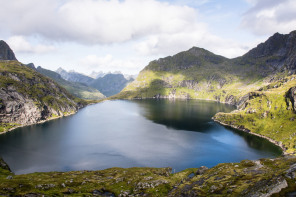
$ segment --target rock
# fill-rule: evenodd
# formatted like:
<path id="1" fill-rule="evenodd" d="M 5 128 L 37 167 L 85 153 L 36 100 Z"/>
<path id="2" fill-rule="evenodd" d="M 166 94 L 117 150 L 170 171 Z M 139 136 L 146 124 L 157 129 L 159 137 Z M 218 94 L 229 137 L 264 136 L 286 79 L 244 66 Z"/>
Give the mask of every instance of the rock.
<path id="1" fill-rule="evenodd" d="M 0 41 L 0 60 L 14 60 L 18 61 L 17 60 L 14 53 L 5 41 L 1 40 Z"/>
<path id="2" fill-rule="evenodd" d="M 53 184 L 39 184 L 35 186 L 36 189 L 45 190 L 47 190 L 55 187 L 57 185 Z"/>
<path id="3" fill-rule="evenodd" d="M 264 197 L 268 197 L 272 195 L 273 194 L 280 192 L 282 189 L 287 187 L 288 185 L 286 180 L 281 176 L 276 176 L 278 177 L 274 177 L 271 179 L 264 179 L 257 182 L 252 186 L 243 191 L 241 196 L 248 197 L 259 197 L 257 196 Z"/>
<path id="4" fill-rule="evenodd" d="M 115 195 L 114 194 L 110 192 L 105 190 L 106 189 L 103 189 L 99 190 L 93 190 L 92 192 L 93 196 L 97 196 L 108 197 L 115 197 Z"/>
<path id="5" fill-rule="evenodd" d="M 294 112 L 296 112 L 296 87 L 291 87 L 293 88 L 290 88 L 286 94 L 286 99 L 287 97 L 286 103 L 287 101 L 288 110 L 291 107 Z M 290 103 L 291 101 L 291 105 L 290 107 Z"/>
<path id="6" fill-rule="evenodd" d="M 236 100 L 234 96 L 232 95 L 227 95 L 225 99 L 225 103 L 232 104 L 232 105 L 236 105 Z"/>
<path id="7" fill-rule="evenodd" d="M 237 104 L 238 108 L 239 109 L 243 110 L 244 109 L 247 107 L 247 101 L 248 101 L 255 98 L 263 95 L 262 93 L 252 92 L 249 93 L 240 98 Z"/>
<path id="8" fill-rule="evenodd" d="M 193 90 L 197 91 L 199 90 L 198 85 L 198 81 L 192 80 L 184 80 L 180 82 L 179 81 L 179 86 L 181 87 L 185 87 L 189 89 L 193 89 Z"/>
<path id="9" fill-rule="evenodd" d="M 10 175 L 11 176 L 7 176 L 6 179 L 10 180 L 14 178 Z"/>
<path id="10" fill-rule="evenodd" d="M 11 172 L 11 170 L 5 161 L 0 157 L 0 168 L 7 170 Z"/>
<path id="11" fill-rule="evenodd" d="M 71 188 L 68 188 L 68 192 L 66 193 L 71 194 L 75 193 L 75 190 Z"/>
<path id="12" fill-rule="evenodd" d="M 200 169 L 199 167 L 195 173 L 197 175 L 201 175 L 205 173 L 208 169 L 206 166 L 201 166 Z"/>
<path id="13" fill-rule="evenodd" d="M 213 185 L 210 187 L 210 193 L 214 193 L 218 188 L 217 186 Z"/>
<path id="14" fill-rule="evenodd" d="M 285 176 L 290 179 L 295 179 L 296 177 L 296 164 L 292 164 L 294 165 L 291 165 L 289 169 L 286 171 L 286 175 Z"/>

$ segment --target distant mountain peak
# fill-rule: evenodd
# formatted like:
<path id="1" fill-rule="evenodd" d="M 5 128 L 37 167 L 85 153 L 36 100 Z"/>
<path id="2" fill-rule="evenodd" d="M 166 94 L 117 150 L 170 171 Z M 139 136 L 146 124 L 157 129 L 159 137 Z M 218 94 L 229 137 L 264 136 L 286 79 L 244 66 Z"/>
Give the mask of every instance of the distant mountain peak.
<path id="1" fill-rule="evenodd" d="M 65 72 L 67 71 L 62 68 L 60 66 L 55 72 L 59 73 L 61 72 Z"/>
<path id="2" fill-rule="evenodd" d="M 18 61 L 17 60 L 14 53 L 7 43 L 5 41 L 1 40 L 0 41 L 0 60 L 14 60 Z"/>

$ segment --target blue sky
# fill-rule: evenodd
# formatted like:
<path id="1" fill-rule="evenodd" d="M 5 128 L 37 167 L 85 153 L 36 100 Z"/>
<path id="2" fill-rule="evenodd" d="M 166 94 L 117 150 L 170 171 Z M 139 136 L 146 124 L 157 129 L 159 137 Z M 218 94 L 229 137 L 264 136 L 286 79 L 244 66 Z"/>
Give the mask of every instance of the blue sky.
<path id="1" fill-rule="evenodd" d="M 14 51 L 19 61 L 26 63 L 32 62 L 37 66 L 41 66 L 48 69 L 55 70 L 59 67 L 84 73 L 89 74 L 93 71 L 119 71 L 130 74 L 136 74 L 146 66 L 152 60 L 175 54 L 195 46 L 204 48 L 213 52 L 230 58 L 242 55 L 255 46 L 277 32 L 288 33 L 296 28 L 296 0 L 227 0 L 223 1 L 219 0 L 110 0 L 14 0 L 7 1 L 0 0 L 1 5 L 0 10 L 0 38 L 6 41 Z"/>

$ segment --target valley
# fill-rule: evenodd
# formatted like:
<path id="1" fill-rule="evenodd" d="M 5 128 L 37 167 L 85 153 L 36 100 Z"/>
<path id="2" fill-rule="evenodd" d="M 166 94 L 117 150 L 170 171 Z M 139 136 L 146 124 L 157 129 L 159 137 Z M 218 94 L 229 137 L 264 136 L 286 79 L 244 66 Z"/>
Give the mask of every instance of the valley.
<path id="1" fill-rule="evenodd" d="M 64 168 L 77 171 L 66 172 L 45 172 L 15 175 L 5 163 L 1 160 L 0 179 L 0 193 L 4 195 L 62 195 L 135 196 L 139 195 L 158 196 L 206 196 L 210 195 L 223 196 L 263 196 L 293 194 L 295 187 L 295 125 L 296 49 L 296 31 L 289 34 L 275 34 L 266 41 L 242 56 L 232 59 L 223 57 L 201 48 L 195 47 L 175 55 L 152 61 L 143 69 L 135 80 L 127 84 L 121 92 L 114 96 L 115 92 L 105 93 L 109 100 L 130 99 L 141 102 L 150 101 L 157 102 L 170 98 L 176 108 L 177 99 L 194 100 L 209 100 L 236 106 L 237 110 L 229 111 L 219 110 L 212 114 L 213 120 L 227 126 L 244 131 L 241 135 L 252 145 L 261 151 L 263 142 L 251 142 L 250 138 L 260 136 L 281 147 L 286 155 L 262 159 L 254 158 L 218 162 L 212 165 L 206 164 L 211 168 L 201 167 L 201 163 L 195 168 L 181 169 L 176 173 L 172 173 L 173 168 L 145 168 L 148 164 L 143 165 L 139 168 L 111 168 L 99 171 L 79 171 L 80 169 Z M 72 113 L 95 101 L 87 101 L 72 95 L 51 79 L 65 80 L 59 74 L 44 70 L 40 67 L 31 68 L 17 61 L 11 49 L 2 43 L 1 47 L 2 51 L 0 68 L 1 78 L 0 105 L 2 133 L 15 127 L 24 126 L 57 117 L 61 117 Z M 174 107 L 169 107 L 166 112 L 173 119 L 167 120 L 159 114 L 164 113 L 158 111 L 161 107 L 154 108 L 143 105 L 147 112 L 143 111 L 139 115 L 131 113 L 130 116 L 144 117 L 158 125 L 166 125 L 168 130 L 174 128 L 179 132 L 184 132 L 184 127 L 178 128 L 178 120 L 172 117 Z M 198 113 L 191 110 L 194 108 L 181 106 L 180 109 L 188 109 L 191 118 Z M 120 101 L 106 101 L 97 105 L 102 107 L 111 102 L 115 103 Z M 232 138 L 219 136 L 214 139 L 224 140 Z M 113 82 L 107 81 L 104 88 Z M 207 124 L 218 124 L 208 120 Z M 92 106 L 82 109 L 88 111 Z M 142 145 L 147 142 L 145 136 Z M 211 107 L 205 107 L 206 112 Z M 51 78 L 43 76 L 41 72 Z M 124 109 L 119 105 L 117 109 Z M 152 117 L 153 112 L 157 120 Z M 236 138 L 233 142 L 240 142 Z M 225 158 L 227 154 L 220 154 Z M 241 153 L 232 155 L 245 155 Z M 126 127 L 122 124 L 121 129 Z M 75 115 L 70 118 L 79 117 Z M 155 131 L 160 129 L 149 129 Z M 131 121 L 135 123 L 140 121 Z"/>

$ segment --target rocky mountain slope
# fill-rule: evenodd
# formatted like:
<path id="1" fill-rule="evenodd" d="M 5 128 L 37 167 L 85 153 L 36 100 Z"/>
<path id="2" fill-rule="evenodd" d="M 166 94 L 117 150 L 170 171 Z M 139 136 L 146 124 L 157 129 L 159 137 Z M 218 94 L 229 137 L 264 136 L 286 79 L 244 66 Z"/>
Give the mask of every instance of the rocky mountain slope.
<path id="1" fill-rule="evenodd" d="M 133 79 L 129 80 L 128 80 L 121 74 L 108 74 L 103 77 L 95 79 L 93 82 L 89 84 L 91 87 L 95 88 L 101 92 L 108 97 L 116 94 L 120 92 L 129 82 L 133 81 Z"/>
<path id="2" fill-rule="evenodd" d="M 276 34 L 271 37 L 264 43 L 262 43 L 241 57 L 230 59 L 214 54 L 204 49 L 194 47 L 187 51 L 171 56 L 150 62 L 140 73 L 137 79 L 131 83 L 119 94 L 114 98 L 189 98 L 208 99 L 237 105 L 241 97 L 251 91 L 257 90 L 258 88 L 278 79 L 282 75 L 291 74 L 295 72 L 295 62 L 296 56 L 295 47 L 296 31 L 286 35 Z"/>
<path id="3" fill-rule="evenodd" d="M 46 69 L 43 68 L 39 66 L 36 69 L 36 71 L 52 79 L 67 90 L 67 91 L 73 95 L 78 97 L 82 99 L 91 100 L 100 100 L 104 98 L 106 97 L 100 92 L 96 89 L 88 86 L 83 83 L 64 80 L 61 75 L 53 71 Z"/>
<path id="4" fill-rule="evenodd" d="M 14 54 L 4 56 L 3 51 L 7 54 L 6 52 L 13 53 L 7 44 L 3 46 L 7 47 L 1 50 L 1 55 L 6 59 L 0 61 L 0 132 L 6 131 L 13 127 L 37 123 L 48 119 L 66 115 L 76 112 L 80 108 L 87 104 L 86 102 L 71 95 L 52 80 L 40 74 L 33 69 L 26 66 L 15 60 L 10 60 L 15 58 Z"/>

